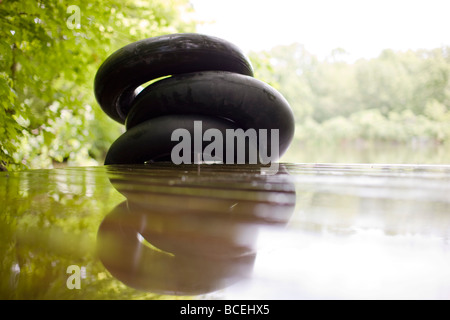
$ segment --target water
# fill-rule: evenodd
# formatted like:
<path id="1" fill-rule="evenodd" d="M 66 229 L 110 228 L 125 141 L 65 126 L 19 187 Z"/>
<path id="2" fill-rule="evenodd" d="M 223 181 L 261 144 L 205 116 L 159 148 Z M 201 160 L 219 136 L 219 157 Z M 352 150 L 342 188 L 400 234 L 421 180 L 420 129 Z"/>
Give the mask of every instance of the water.
<path id="1" fill-rule="evenodd" d="M 261 175 L 261 168 L 254 165 L 208 165 L 176 166 L 165 164 L 71 168 L 4 173 L 0 174 L 0 198 L 3 204 L 0 219 L 0 249 L 2 260 L 0 275 L 0 299 L 159 299 L 163 298 L 238 299 L 450 299 L 450 165 L 399 165 L 297 164 L 282 164 L 277 175 Z M 78 272 L 66 271 L 73 265 Z"/>
<path id="2" fill-rule="evenodd" d="M 328 143 L 317 141 L 318 142 L 301 143 L 294 141 L 282 160 L 286 162 L 291 162 L 296 163 L 300 162 L 305 163 L 379 163 L 402 164 L 450 164 L 450 145 L 422 144 L 418 142 L 412 141 L 408 143 L 385 143 L 365 142 L 363 141 L 351 143 Z"/>

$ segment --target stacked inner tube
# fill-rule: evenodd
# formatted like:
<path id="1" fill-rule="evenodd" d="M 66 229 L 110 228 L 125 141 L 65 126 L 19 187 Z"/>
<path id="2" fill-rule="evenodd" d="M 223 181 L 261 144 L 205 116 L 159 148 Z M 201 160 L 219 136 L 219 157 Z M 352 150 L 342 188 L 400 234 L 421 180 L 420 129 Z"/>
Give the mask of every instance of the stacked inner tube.
<path id="1" fill-rule="evenodd" d="M 106 59 L 97 72 L 94 85 L 96 99 L 106 114 L 126 127 L 126 132 L 113 143 L 107 153 L 105 164 L 134 164 L 159 161 L 171 161 L 171 150 L 180 142 L 172 140 L 172 133 L 177 129 L 184 128 L 194 137 L 194 121 L 201 121 L 203 133 L 209 129 L 218 129 L 225 138 L 227 129 L 241 130 L 255 129 L 258 134 L 260 129 L 279 130 L 279 157 L 287 150 L 294 133 L 294 119 L 292 111 L 288 103 L 280 93 L 267 84 L 254 78 L 251 63 L 243 53 L 234 45 L 222 39 L 205 35 L 188 33 L 168 35 L 146 39 L 132 43 L 118 50 Z M 202 150 L 212 142 L 202 141 Z M 152 83 L 142 89 L 141 84 Z M 248 152 L 248 150 L 238 150 L 238 152 Z"/>

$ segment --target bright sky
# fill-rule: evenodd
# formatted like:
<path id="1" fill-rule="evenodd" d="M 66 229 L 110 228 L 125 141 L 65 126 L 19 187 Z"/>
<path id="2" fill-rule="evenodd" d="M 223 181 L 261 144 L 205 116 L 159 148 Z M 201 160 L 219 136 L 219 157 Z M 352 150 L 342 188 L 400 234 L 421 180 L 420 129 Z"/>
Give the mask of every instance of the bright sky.
<path id="1" fill-rule="evenodd" d="M 297 42 L 304 44 L 307 50 L 321 57 L 328 55 L 332 49 L 341 47 L 349 53 L 348 59 L 352 60 L 362 57 L 375 57 L 385 48 L 401 50 L 424 48 L 434 48 L 450 44 L 450 0 L 298 0 L 191 0 L 198 19 L 214 22 L 199 27 L 198 32 L 217 36 L 231 41 L 245 51 L 268 49 L 276 45 Z"/>

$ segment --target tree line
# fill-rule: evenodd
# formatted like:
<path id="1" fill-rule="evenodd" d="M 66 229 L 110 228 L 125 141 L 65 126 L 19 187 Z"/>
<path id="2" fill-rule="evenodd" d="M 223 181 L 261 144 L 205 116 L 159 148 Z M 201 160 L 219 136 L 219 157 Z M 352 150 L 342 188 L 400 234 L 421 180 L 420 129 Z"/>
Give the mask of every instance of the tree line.
<path id="1" fill-rule="evenodd" d="M 368 141 L 418 144 L 445 144 L 450 142 L 450 47 L 442 47 L 431 50 L 395 51 L 388 49 L 381 52 L 378 57 L 370 59 L 360 59 L 354 62 L 347 62 L 345 49 L 335 49 L 326 59 L 320 59 L 315 55 L 307 51 L 303 45 L 296 43 L 286 46 L 279 46 L 267 51 L 249 53 L 254 62 L 258 77 L 274 86 L 286 97 L 294 111 L 297 124 L 296 141 L 311 142 L 355 142 Z"/>

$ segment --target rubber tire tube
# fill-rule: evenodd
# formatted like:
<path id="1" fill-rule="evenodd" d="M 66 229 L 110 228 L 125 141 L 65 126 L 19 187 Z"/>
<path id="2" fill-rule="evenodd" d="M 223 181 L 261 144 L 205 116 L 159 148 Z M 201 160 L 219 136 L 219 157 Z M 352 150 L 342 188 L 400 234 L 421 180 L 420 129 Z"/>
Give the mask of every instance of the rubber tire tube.
<path id="1" fill-rule="evenodd" d="M 132 43 L 116 51 L 106 59 L 97 71 L 94 82 L 94 90 L 97 101 L 106 114 L 120 123 L 124 123 L 128 112 L 136 95 L 135 91 L 140 85 L 152 80 L 165 76 L 199 71 L 214 70 L 228 71 L 253 76 L 253 70 L 250 62 L 240 49 L 230 42 L 215 37 L 192 33 L 181 33 L 149 38 Z"/>
<path id="2" fill-rule="evenodd" d="M 157 117 L 170 114 L 197 114 L 208 115 L 231 120 L 240 128 L 244 130 L 252 128 L 256 130 L 267 129 L 269 134 L 271 129 L 279 129 L 279 153 L 280 157 L 287 149 L 292 141 L 295 129 L 294 113 L 285 98 L 276 90 L 266 83 L 251 77 L 234 73 L 210 71 L 208 72 L 184 74 L 164 79 L 149 86 L 139 94 L 128 115 L 126 122 L 127 131 L 142 122 Z"/>
<path id="3" fill-rule="evenodd" d="M 113 143 L 109 149 L 105 159 L 105 165 L 114 164 L 143 164 L 147 162 L 164 161 L 171 161 L 170 157 L 172 150 L 180 141 L 170 141 L 173 131 L 183 128 L 189 131 L 191 138 L 191 164 L 194 160 L 193 156 L 194 134 L 194 121 L 202 121 L 202 138 L 204 131 L 211 129 L 219 129 L 225 138 L 226 129 L 237 129 L 236 125 L 230 121 L 223 119 L 202 115 L 185 115 L 181 114 L 164 116 L 148 120 L 143 122 L 127 131 L 123 134 Z M 202 152 L 207 145 L 211 143 L 210 141 L 202 141 Z M 223 157 L 226 158 L 226 149 L 224 142 L 223 151 Z M 247 144 L 246 156 L 248 154 L 249 144 Z M 237 154 L 236 146 L 233 154 Z"/>

